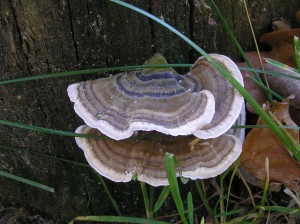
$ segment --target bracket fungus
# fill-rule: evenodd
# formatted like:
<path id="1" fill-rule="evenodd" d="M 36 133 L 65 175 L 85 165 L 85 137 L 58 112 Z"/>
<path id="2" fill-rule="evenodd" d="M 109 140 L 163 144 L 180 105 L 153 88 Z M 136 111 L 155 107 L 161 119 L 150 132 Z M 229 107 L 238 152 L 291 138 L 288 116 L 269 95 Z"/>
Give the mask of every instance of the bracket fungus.
<path id="1" fill-rule="evenodd" d="M 157 133 L 147 132 L 140 132 L 138 137 L 126 139 L 121 141 L 110 139 L 97 140 L 92 138 L 76 138 L 77 144 L 84 152 L 86 158 L 90 165 L 100 174 L 116 182 L 128 182 L 135 176 L 140 181 L 145 182 L 153 186 L 157 186 L 168 185 L 164 162 L 164 156 L 167 151 L 175 155 L 180 164 L 176 171 L 177 175 L 192 179 L 203 179 L 217 176 L 225 171 L 240 155 L 242 146 L 239 138 L 233 135 L 225 135 L 212 139 L 202 140 L 191 135 L 187 136 L 170 136 Z M 101 132 L 86 125 L 82 125 L 75 132 L 80 133 L 102 136 Z"/>
<path id="2" fill-rule="evenodd" d="M 225 133 L 233 124 L 239 115 L 243 102 L 243 98 L 231 84 L 202 56 L 196 62 L 189 72 L 184 75 L 180 75 L 170 72 L 158 72 L 149 74 L 138 71 L 118 74 L 110 77 L 73 84 L 68 87 L 68 94 L 71 101 L 75 103 L 74 108 L 76 112 L 90 127 L 98 129 L 102 133 L 114 139 L 118 140 L 128 138 L 136 131 L 156 131 L 174 136 L 193 134 L 200 138 L 213 138 Z M 242 84 L 243 80 L 238 68 L 229 58 L 220 55 L 210 54 L 214 59 L 221 64 Z"/>
<path id="3" fill-rule="evenodd" d="M 204 57 L 200 57 L 186 75 L 179 75 L 173 70 L 154 70 L 150 72 L 146 70 L 117 74 L 110 77 L 73 84 L 68 87 L 68 94 L 76 112 L 87 124 L 78 128 L 75 132 L 100 136 L 107 135 L 112 139 L 97 140 L 90 138 L 76 138 L 77 145 L 83 150 L 90 165 L 102 175 L 114 181 L 121 182 L 130 181 L 135 175 L 139 180 L 155 186 L 168 185 L 164 164 L 164 156 L 166 152 L 173 153 L 180 163 L 180 168 L 176 174 L 193 179 L 214 177 L 225 171 L 238 157 L 241 152 L 242 131 L 237 136 L 225 134 L 237 120 L 244 122 L 244 113 L 241 119 L 237 119 L 241 111 L 244 112 L 243 98 L 231 84 Z M 233 77 L 243 85 L 242 77 L 238 68 L 229 58 L 221 55 L 211 54 L 210 56 L 231 73 Z M 152 130 L 160 136 L 153 138 L 151 137 Z M 131 137 L 138 130 L 138 139 Z"/>

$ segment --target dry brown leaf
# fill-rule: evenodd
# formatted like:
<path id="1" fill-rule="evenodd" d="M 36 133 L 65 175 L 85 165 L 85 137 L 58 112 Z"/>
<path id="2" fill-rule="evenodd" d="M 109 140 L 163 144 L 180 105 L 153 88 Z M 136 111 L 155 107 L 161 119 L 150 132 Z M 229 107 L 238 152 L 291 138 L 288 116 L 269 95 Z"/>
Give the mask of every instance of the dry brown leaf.
<path id="1" fill-rule="evenodd" d="M 246 180 L 249 180 L 251 175 L 255 176 L 258 180 L 257 182 L 265 181 L 266 177 L 265 161 L 267 157 L 269 161 L 270 182 L 281 183 L 285 185 L 295 192 L 300 190 L 300 164 L 295 160 L 293 158 L 288 150 L 284 146 L 275 134 L 268 128 L 253 128 L 247 136 L 243 146 L 243 151 L 240 157 L 241 165 L 243 167 L 241 171 L 246 170 L 250 175 L 245 174 L 245 172 L 241 172 L 245 175 Z M 273 102 L 265 111 L 271 111 L 281 123 L 290 126 L 296 126 L 296 125 L 291 118 L 288 111 L 289 107 L 289 103 L 286 101 L 282 103 Z M 290 130 L 289 131 L 296 140 L 299 141 L 299 135 L 297 130 Z M 265 124 L 260 118 L 257 123 L 258 125 Z M 249 182 L 253 184 L 251 180 Z"/>
<path id="2" fill-rule="evenodd" d="M 260 58 L 271 58 L 275 60 L 279 61 L 294 68 L 296 67 L 295 55 L 294 44 L 294 36 L 300 36 L 300 29 L 290 29 L 290 24 L 286 21 L 282 19 L 273 19 L 272 26 L 274 31 L 264 34 L 260 37 L 259 41 L 268 45 L 272 48 L 268 51 L 260 51 Z M 248 91 L 260 105 L 266 101 L 266 97 L 263 90 L 256 84 L 252 81 L 246 77 L 250 76 L 254 77 L 253 73 L 244 71 L 242 74 L 244 78 L 245 87 Z M 255 51 L 251 51 L 249 52 L 245 52 L 248 59 L 251 63 L 254 68 L 258 69 L 262 68 L 258 53 Z M 246 106 L 247 110 L 252 113 L 256 113 L 254 109 L 247 103 Z M 247 67 L 247 65 L 244 61 L 240 63 L 236 63 L 240 66 L 244 66 Z M 300 14 L 298 10 L 296 17 L 298 18 Z M 287 95 L 283 97 L 288 97 Z"/>

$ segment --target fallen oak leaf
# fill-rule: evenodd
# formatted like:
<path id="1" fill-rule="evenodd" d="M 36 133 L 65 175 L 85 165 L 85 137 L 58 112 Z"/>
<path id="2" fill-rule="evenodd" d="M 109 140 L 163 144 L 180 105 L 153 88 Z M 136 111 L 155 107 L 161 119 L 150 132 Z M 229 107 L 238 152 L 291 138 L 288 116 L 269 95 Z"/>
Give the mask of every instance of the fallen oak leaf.
<path id="1" fill-rule="evenodd" d="M 250 131 L 245 140 L 242 153 L 240 157 L 241 167 L 240 171 L 242 172 L 246 180 L 252 184 L 263 183 L 266 178 L 265 161 L 267 157 L 269 160 L 269 167 L 270 183 L 282 183 L 292 190 L 296 192 L 300 190 L 300 164 L 294 159 L 275 134 L 268 128 L 258 129 L 260 128 L 255 128 Z M 282 103 L 274 102 L 266 107 L 266 111 L 271 111 L 281 123 L 283 123 L 289 126 L 297 126 L 290 117 L 288 112 L 289 104 L 287 100 Z M 299 142 L 299 134 L 298 130 L 292 130 L 293 129 L 287 131 Z M 265 124 L 260 118 L 257 123 L 259 125 L 263 125 Z M 250 180 L 255 176 L 258 180 L 256 181 Z"/>

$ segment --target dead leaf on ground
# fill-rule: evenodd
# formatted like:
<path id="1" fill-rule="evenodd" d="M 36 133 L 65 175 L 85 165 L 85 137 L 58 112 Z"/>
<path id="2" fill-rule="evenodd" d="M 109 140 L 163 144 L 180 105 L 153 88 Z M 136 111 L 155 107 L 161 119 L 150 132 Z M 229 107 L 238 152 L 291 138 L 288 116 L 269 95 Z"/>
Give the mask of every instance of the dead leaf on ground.
<path id="1" fill-rule="evenodd" d="M 255 128 L 250 131 L 245 140 L 240 158 L 242 169 L 240 170 L 244 175 L 246 180 L 252 184 L 258 185 L 265 182 L 266 176 L 265 161 L 267 157 L 269 161 L 270 182 L 277 183 L 282 183 L 292 190 L 296 192 L 300 190 L 300 164 L 295 160 L 293 158 L 288 150 L 284 146 L 275 134 L 268 128 Z M 281 123 L 290 126 L 297 126 L 292 120 L 288 111 L 289 103 L 285 101 L 282 103 L 274 102 L 266 108 L 266 112 L 271 111 Z M 299 131 L 290 129 L 289 131 L 296 140 L 299 141 Z M 265 124 L 260 118 L 257 125 Z M 258 181 L 251 181 L 251 177 L 255 176 Z M 242 171 L 246 169 L 246 173 Z"/>
<path id="2" fill-rule="evenodd" d="M 273 31 L 262 35 L 259 40 L 259 41 L 268 45 L 272 48 L 268 51 L 260 51 L 261 58 L 271 58 L 275 60 L 279 61 L 294 68 L 296 67 L 295 55 L 294 42 L 294 36 L 300 37 L 300 29 L 288 29 L 290 26 L 288 22 L 282 19 L 275 19 L 272 23 Z M 252 72 L 242 72 L 244 79 L 245 87 L 249 93 L 253 96 L 256 101 L 261 105 L 266 101 L 266 97 L 264 92 L 260 87 L 247 77 L 249 76 L 254 77 Z M 253 67 L 257 69 L 261 69 L 262 65 L 261 65 L 258 53 L 255 51 L 246 52 L 246 55 Z M 256 113 L 254 109 L 247 103 L 246 106 L 247 110 L 252 113 Z M 236 63 L 241 66 L 247 67 L 247 65 L 244 61 L 240 63 Z M 287 95 L 283 97 L 288 97 Z"/>

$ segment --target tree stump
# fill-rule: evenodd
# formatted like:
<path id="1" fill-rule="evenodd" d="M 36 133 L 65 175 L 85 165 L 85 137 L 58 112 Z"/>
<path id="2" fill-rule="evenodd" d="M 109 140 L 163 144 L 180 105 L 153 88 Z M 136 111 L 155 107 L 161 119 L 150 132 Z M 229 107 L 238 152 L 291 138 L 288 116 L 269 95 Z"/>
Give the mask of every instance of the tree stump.
<path id="1" fill-rule="evenodd" d="M 0 79 L 5 80 L 42 74 L 94 68 L 141 64 L 155 53 L 159 52 L 166 56 L 169 63 L 193 63 L 200 55 L 177 36 L 153 21 L 137 13 L 105 0 L 47 0 L 43 1 L 31 0 L 0 0 Z M 58 222 L 64 223 L 75 216 L 97 214 L 116 215 L 110 202 L 97 176 L 91 169 L 64 162 L 44 155 L 86 163 L 82 151 L 76 146 L 74 138 L 41 133 L 0 125 L 0 170 L 54 187 L 55 193 L 47 192 L 6 178 L 0 177 L 0 203 L 6 201 L 40 212 Z M 60 130 L 73 131 L 83 122 L 74 112 L 66 92 L 67 86 L 72 83 L 105 75 L 105 73 L 91 76 L 86 75 L 39 80 L 0 86 L 0 119 Z M 214 52 L 230 56 L 234 60 L 239 60 L 240 55 L 224 30 L 209 1 L 201 0 L 174 1 L 170 0 L 146 1 L 130 0 L 129 2 L 155 15 L 176 28 L 194 41 L 208 53 Z M 272 17 L 282 17 L 295 24 L 294 14 L 300 7 L 300 0 L 293 0 L 286 3 L 278 0 L 247 1 L 256 37 L 269 30 Z M 242 1 L 217 1 L 218 7 L 232 29 L 235 36 L 245 51 L 254 49 L 253 39 Z M 144 211 L 141 207 L 143 201 L 138 182 L 125 183 L 116 183 L 106 180 L 110 190 L 116 199 L 124 215 L 144 216 Z"/>

